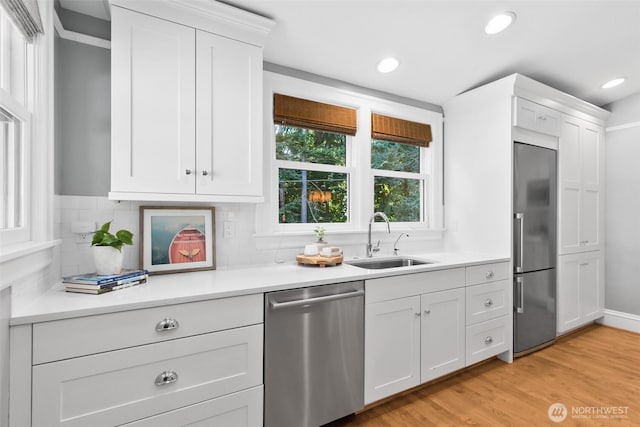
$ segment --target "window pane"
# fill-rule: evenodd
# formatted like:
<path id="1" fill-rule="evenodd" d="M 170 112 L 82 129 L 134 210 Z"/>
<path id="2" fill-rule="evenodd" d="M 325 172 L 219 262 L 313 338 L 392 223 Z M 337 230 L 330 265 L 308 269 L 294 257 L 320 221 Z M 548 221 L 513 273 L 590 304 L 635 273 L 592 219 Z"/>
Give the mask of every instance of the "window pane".
<path id="1" fill-rule="evenodd" d="M 371 146 L 371 163 L 373 169 L 420 173 L 420 147 L 376 139 L 372 139 Z"/>
<path id="2" fill-rule="evenodd" d="M 276 158 L 279 160 L 284 160 L 305 162 L 343 166 L 346 164 L 346 135 L 318 131 L 295 127 L 279 125 L 275 125 L 276 143 Z"/>
<path id="3" fill-rule="evenodd" d="M 348 193 L 348 174 L 343 173 L 300 170 L 279 168 L 279 223 L 343 223 L 347 221 Z"/>
<path id="4" fill-rule="evenodd" d="M 421 196 L 422 180 L 384 177 L 374 177 L 374 210 L 383 212 L 389 217 L 390 221 L 397 222 L 419 222 L 421 219 L 422 206 L 421 208 Z"/>
<path id="5" fill-rule="evenodd" d="M 21 161 L 22 157 L 20 139 L 21 122 L 10 114 L 0 108 L 0 144 L 1 148 L 0 159 L 0 189 L 2 196 L 0 203 L 0 229 L 10 229 L 22 227 L 22 180 Z"/>

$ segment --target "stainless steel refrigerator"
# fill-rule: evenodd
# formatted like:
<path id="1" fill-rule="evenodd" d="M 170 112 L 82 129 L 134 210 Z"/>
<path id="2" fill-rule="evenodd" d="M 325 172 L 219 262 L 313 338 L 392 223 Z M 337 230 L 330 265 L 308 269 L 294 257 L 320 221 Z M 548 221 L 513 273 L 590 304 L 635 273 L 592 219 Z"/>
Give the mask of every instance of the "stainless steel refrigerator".
<path id="1" fill-rule="evenodd" d="M 552 343 L 556 336 L 556 269 L 557 193 L 557 151 L 551 149 L 514 142 L 514 195 L 513 199 L 514 217 L 513 244 L 514 264 L 514 356 L 520 356 Z"/>

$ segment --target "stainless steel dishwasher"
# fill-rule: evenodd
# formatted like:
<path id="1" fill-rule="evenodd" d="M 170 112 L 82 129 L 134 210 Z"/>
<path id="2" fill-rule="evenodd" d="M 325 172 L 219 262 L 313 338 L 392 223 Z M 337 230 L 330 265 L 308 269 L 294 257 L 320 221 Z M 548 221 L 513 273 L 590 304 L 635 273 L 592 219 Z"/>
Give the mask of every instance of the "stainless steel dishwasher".
<path id="1" fill-rule="evenodd" d="M 265 406 L 264 427 L 316 427 L 353 413 L 364 406 L 364 282 L 357 281 L 267 293 L 265 297 L 265 358 L 264 362 Z"/>

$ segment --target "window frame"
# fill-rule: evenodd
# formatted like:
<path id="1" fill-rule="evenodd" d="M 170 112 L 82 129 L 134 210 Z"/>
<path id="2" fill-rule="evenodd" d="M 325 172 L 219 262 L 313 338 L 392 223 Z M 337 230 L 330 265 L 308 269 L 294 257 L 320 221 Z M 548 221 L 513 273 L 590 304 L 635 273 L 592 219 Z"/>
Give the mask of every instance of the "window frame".
<path id="1" fill-rule="evenodd" d="M 284 75 L 269 71 L 264 71 L 264 119 L 265 203 L 256 207 L 256 227 L 258 236 L 291 236 L 311 233 L 315 226 L 320 225 L 333 234 L 361 233 L 367 229 L 370 216 L 373 212 L 373 185 L 375 176 L 407 177 L 414 178 L 413 173 L 379 170 L 371 168 L 371 112 L 428 124 L 432 127 L 433 140 L 428 148 L 420 147 L 421 154 L 419 179 L 423 179 L 422 211 L 423 222 L 392 222 L 393 230 L 405 230 L 442 231 L 443 208 L 442 203 L 443 192 L 442 187 L 442 113 L 323 84 Z M 275 93 L 357 109 L 357 133 L 354 137 L 347 136 L 347 158 L 345 167 L 276 160 L 275 143 L 275 131 L 273 117 L 273 97 Z M 280 224 L 278 216 L 278 170 L 286 164 L 288 168 L 295 164 L 298 169 L 333 171 L 349 174 L 349 221 L 345 223 L 326 223 Z"/>

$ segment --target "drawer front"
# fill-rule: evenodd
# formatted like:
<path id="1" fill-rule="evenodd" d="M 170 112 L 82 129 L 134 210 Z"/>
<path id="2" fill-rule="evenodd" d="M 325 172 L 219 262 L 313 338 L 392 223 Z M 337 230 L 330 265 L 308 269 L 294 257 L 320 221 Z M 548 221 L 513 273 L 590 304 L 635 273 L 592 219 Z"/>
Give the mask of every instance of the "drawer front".
<path id="1" fill-rule="evenodd" d="M 509 314 L 512 310 L 512 288 L 510 280 L 503 280 L 495 282 L 466 287 L 466 324 L 469 325 L 492 319 Z"/>
<path id="2" fill-rule="evenodd" d="M 32 416 L 33 427 L 57 426 L 80 427 L 90 426 L 95 427 L 119 425 L 180 408 L 241 390 L 260 385 L 262 381 L 263 339 L 263 325 L 252 326 L 169 341 L 35 366 L 33 370 L 33 393 Z"/>
<path id="3" fill-rule="evenodd" d="M 179 304 L 54 321 L 34 324 L 33 329 L 33 363 L 37 364 L 157 342 L 239 327 L 263 322 L 263 294 L 245 296 Z"/>
<path id="4" fill-rule="evenodd" d="M 466 267 L 466 285 L 473 285 L 492 282 L 502 280 L 509 279 L 510 275 L 510 262 L 501 262 L 499 263 L 495 263 L 472 266 Z"/>
<path id="5" fill-rule="evenodd" d="M 253 388 L 207 401 L 124 425 L 123 427 L 171 427 L 196 426 L 219 427 L 254 427 L 263 425 L 263 386 Z"/>
<path id="6" fill-rule="evenodd" d="M 466 367 L 510 349 L 512 346 L 512 332 L 513 328 L 511 315 L 507 315 L 502 317 L 466 327 Z"/>
<path id="7" fill-rule="evenodd" d="M 515 101 L 513 125 L 526 129 L 545 134 L 555 136 L 560 136 L 561 128 L 561 114 L 554 110 L 536 103 L 520 98 L 516 98 Z"/>
<path id="8" fill-rule="evenodd" d="M 365 301 L 367 304 L 399 298 L 450 289 L 464 286 L 465 274 L 465 268 L 450 269 L 388 277 L 366 280 L 365 285 Z"/>

